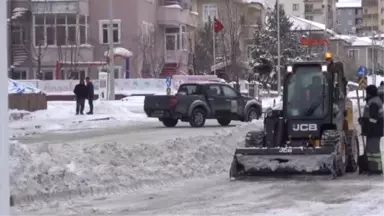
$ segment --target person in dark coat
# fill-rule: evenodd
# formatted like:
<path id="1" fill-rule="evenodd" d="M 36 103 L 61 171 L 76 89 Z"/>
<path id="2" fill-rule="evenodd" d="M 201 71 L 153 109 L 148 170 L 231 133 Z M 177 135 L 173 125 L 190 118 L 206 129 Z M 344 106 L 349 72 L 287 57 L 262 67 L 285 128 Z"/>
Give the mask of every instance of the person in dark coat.
<path id="1" fill-rule="evenodd" d="M 83 115 L 84 109 L 85 100 L 88 96 L 87 86 L 85 84 L 83 79 L 81 79 L 79 84 L 76 85 L 74 89 L 74 93 L 76 97 L 76 115 L 80 115 L 79 114 Z"/>
<path id="2" fill-rule="evenodd" d="M 90 109 L 88 113 L 86 114 L 91 115 L 93 114 L 93 108 L 94 92 L 94 86 L 92 82 L 89 77 L 86 77 L 87 86 L 85 87 L 87 87 L 88 97 L 87 97 L 89 105 L 89 109 Z"/>
<path id="3" fill-rule="evenodd" d="M 362 128 L 362 135 L 366 137 L 366 145 L 364 153 L 365 153 L 366 163 L 365 168 L 368 173 L 377 174 L 382 174 L 382 164 L 381 157 L 380 142 L 381 138 L 384 134 L 383 128 L 384 124 L 383 115 L 383 104 L 381 100 L 378 95 L 378 88 L 374 85 L 369 85 L 366 89 L 366 104 L 364 108 L 363 115 L 359 120 Z"/>
<path id="4" fill-rule="evenodd" d="M 378 88 L 378 94 L 381 99 L 383 102 L 384 104 L 384 81 L 382 81 L 381 80 L 380 85 Z"/>

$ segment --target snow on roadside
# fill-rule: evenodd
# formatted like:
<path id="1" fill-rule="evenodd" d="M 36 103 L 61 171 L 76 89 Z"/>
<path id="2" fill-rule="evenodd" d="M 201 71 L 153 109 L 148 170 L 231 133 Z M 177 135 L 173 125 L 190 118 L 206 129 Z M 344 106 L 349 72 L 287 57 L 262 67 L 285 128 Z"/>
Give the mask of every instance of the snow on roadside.
<path id="1" fill-rule="evenodd" d="M 10 126 L 12 133 L 14 136 L 52 131 L 74 131 L 80 129 L 103 128 L 117 125 L 118 124 L 122 124 L 140 122 L 155 121 L 154 119 L 150 119 L 141 111 L 143 108 L 139 103 L 133 104 L 129 101 L 95 101 L 94 106 L 94 115 L 75 115 L 75 101 L 48 101 L 48 110 L 42 110 L 34 112 L 28 112 L 24 111 L 12 110 L 9 112 L 10 114 L 19 112 L 25 114 L 23 118 L 18 120 L 10 120 Z M 88 112 L 88 106 L 86 105 L 84 112 Z M 133 109 L 136 113 L 129 111 Z"/>
<path id="2" fill-rule="evenodd" d="M 227 128 L 210 136 L 189 137 L 179 138 L 159 143 L 146 143 L 130 145 L 128 140 L 106 143 L 86 143 L 73 145 L 65 143 L 58 145 L 50 145 L 46 143 L 25 145 L 13 141 L 11 145 L 11 193 L 19 200 L 23 200 L 28 196 L 39 196 L 52 194 L 85 191 L 90 189 L 95 190 L 101 190 L 109 187 L 126 188 L 137 183 L 148 183 L 198 177 L 227 172 L 233 157 L 235 147 L 244 143 L 245 132 L 259 128 L 262 124 L 260 120 L 250 124 L 243 124 L 235 128 Z"/>

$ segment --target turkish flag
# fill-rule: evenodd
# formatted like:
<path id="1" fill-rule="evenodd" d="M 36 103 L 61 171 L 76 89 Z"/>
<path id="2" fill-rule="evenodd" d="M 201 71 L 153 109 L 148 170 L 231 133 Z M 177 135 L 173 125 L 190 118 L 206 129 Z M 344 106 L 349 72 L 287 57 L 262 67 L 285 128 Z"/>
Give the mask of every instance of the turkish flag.
<path id="1" fill-rule="evenodd" d="M 218 20 L 215 18 L 214 19 L 214 29 L 215 33 L 219 32 L 224 29 L 224 27 L 222 23 Z"/>

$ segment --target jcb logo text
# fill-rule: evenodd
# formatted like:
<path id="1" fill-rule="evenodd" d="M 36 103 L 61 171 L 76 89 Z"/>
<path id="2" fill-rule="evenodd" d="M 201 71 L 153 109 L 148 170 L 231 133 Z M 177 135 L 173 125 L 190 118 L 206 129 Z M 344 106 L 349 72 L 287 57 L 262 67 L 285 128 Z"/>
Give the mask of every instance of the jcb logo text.
<path id="1" fill-rule="evenodd" d="M 293 131 L 317 131 L 317 124 L 293 124 Z"/>

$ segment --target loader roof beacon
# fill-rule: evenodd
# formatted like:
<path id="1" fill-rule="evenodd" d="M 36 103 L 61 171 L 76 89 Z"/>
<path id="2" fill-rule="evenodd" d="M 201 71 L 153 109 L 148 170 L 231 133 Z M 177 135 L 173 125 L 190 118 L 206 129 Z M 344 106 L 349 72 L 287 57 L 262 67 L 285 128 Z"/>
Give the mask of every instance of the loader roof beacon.
<path id="1" fill-rule="evenodd" d="M 283 99 L 283 106 L 281 110 L 275 110 L 269 109 L 264 120 L 264 130 L 251 131 L 246 134 L 245 141 L 245 147 L 236 148 L 230 170 L 230 176 L 232 180 L 251 175 L 298 174 L 326 174 L 334 178 L 342 175 L 346 172 L 356 172 L 357 168 L 359 152 L 356 132 L 353 125 L 353 117 L 352 102 L 345 97 L 347 81 L 344 76 L 343 63 L 333 61 L 332 53 L 326 53 L 325 61 L 313 62 L 298 62 L 287 65 L 287 72 L 284 80 Z"/>

